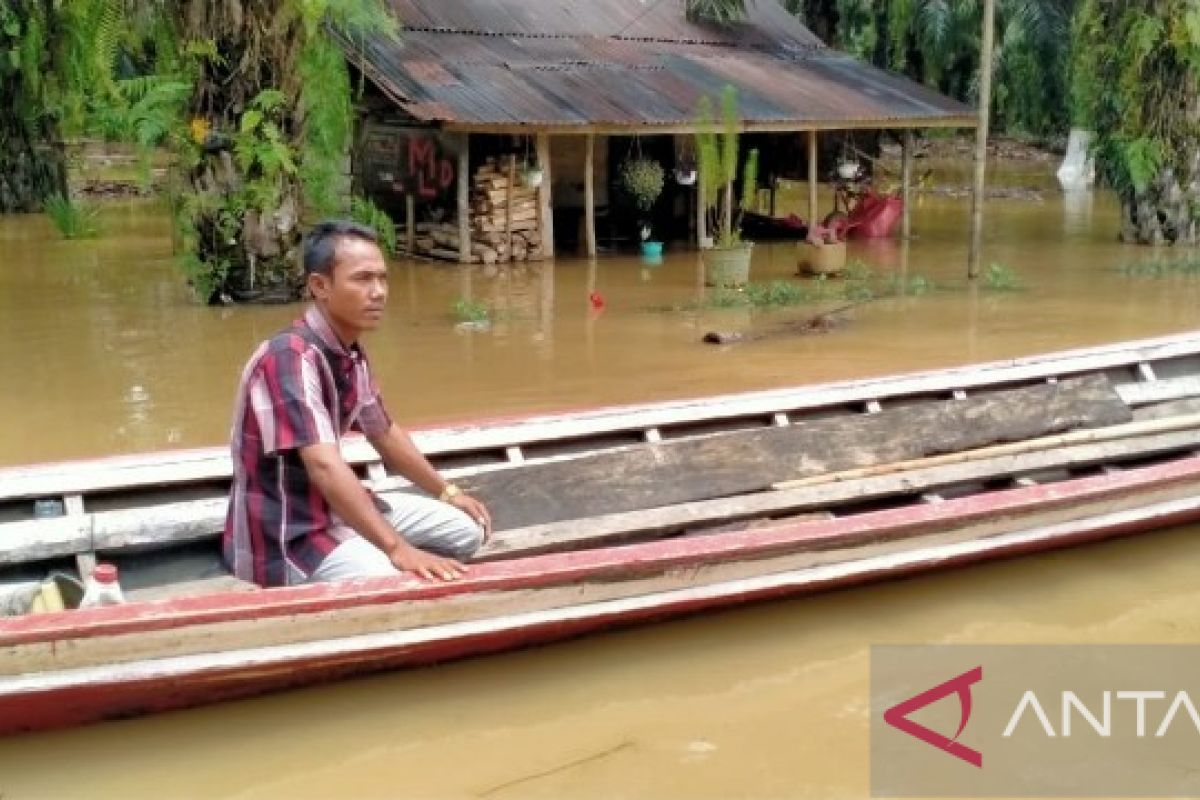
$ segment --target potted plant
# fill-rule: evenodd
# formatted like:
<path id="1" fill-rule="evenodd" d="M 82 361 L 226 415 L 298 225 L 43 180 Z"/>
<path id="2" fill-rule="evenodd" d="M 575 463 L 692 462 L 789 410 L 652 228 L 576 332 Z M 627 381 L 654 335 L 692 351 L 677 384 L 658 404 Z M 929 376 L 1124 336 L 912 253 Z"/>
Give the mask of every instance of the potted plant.
<path id="1" fill-rule="evenodd" d="M 802 274 L 824 275 L 840 274 L 845 268 L 847 256 L 845 238 L 847 229 L 843 219 L 836 219 L 826 226 L 815 222 L 811 224 L 806 239 L 797 243 L 798 268 Z"/>
<path id="2" fill-rule="evenodd" d="M 698 174 L 694 157 L 687 156 L 678 160 L 674 173 L 675 179 L 678 185 L 685 186 L 691 186 L 695 184 Z"/>
<path id="3" fill-rule="evenodd" d="M 620 186 L 631 198 L 641 217 L 640 230 L 641 246 L 643 254 L 661 254 L 662 243 L 651 238 L 653 233 L 649 218 L 649 214 L 662 192 L 665 180 L 665 174 L 662 166 L 655 160 L 639 156 L 627 159 L 621 166 L 619 176 Z"/>
<path id="4" fill-rule="evenodd" d="M 707 97 L 701 99 L 696 139 L 699 162 L 699 178 L 706 197 L 708 226 L 713 235 L 713 246 L 702 251 L 707 284 L 717 286 L 739 286 L 748 283 L 753 242 L 741 240 L 741 210 L 752 203 L 757 183 L 758 150 L 750 150 L 743 169 L 741 203 L 736 203 L 733 189 L 740 161 L 738 104 L 736 88 L 726 85 L 722 97 L 722 119 L 719 126 L 714 117 L 712 105 Z"/>
<path id="5" fill-rule="evenodd" d="M 521 178 L 523 185 L 529 188 L 536 188 L 540 186 L 544 178 L 544 169 L 539 165 L 535 163 L 527 162 L 523 167 L 521 171 Z"/>

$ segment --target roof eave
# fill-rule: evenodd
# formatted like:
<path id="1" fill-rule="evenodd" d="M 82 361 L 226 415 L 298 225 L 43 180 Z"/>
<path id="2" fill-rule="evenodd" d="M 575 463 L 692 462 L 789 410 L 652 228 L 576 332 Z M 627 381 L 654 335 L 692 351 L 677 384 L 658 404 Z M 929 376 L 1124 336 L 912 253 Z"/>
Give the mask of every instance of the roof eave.
<path id="1" fill-rule="evenodd" d="M 650 135 L 693 134 L 699 129 L 695 123 L 636 124 L 578 123 L 519 123 L 505 124 L 428 119 L 427 123 L 437 125 L 447 131 L 465 133 L 527 135 L 536 133 L 560 135 L 585 134 L 618 135 Z M 739 129 L 744 132 L 779 133 L 817 131 L 924 129 L 944 128 L 972 129 L 978 126 L 977 116 L 938 116 L 940 117 L 862 120 L 745 122 Z"/>

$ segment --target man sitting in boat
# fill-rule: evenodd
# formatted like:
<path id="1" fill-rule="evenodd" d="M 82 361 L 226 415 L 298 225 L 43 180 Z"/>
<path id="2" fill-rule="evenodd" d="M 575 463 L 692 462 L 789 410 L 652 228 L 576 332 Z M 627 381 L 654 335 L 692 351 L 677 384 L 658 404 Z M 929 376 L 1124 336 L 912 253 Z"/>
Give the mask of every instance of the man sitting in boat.
<path id="1" fill-rule="evenodd" d="M 240 382 L 232 436 L 233 482 L 223 541 L 224 560 L 237 577 L 268 587 L 410 572 L 428 580 L 455 580 L 466 572 L 462 563 L 490 536 L 491 522 L 486 506 L 443 479 L 386 411 L 358 337 L 379 326 L 388 291 L 387 266 L 372 229 L 351 222 L 331 221 L 318 224 L 304 240 L 303 264 L 313 302 L 301 319 L 259 346 L 246 365 Z M 407 494 L 389 506 L 364 487 L 340 453 L 340 438 L 350 430 L 363 433 L 391 472 L 404 476 L 429 496 Z"/>

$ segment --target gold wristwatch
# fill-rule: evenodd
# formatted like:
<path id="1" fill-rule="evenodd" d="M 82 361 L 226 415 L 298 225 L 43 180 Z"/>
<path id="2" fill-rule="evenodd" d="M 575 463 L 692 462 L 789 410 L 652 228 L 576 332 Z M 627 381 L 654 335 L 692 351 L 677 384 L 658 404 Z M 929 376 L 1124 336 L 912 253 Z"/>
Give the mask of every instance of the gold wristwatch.
<path id="1" fill-rule="evenodd" d="M 443 502 L 448 502 L 453 498 L 463 493 L 462 490 L 456 485 L 448 482 L 440 494 L 438 499 Z"/>

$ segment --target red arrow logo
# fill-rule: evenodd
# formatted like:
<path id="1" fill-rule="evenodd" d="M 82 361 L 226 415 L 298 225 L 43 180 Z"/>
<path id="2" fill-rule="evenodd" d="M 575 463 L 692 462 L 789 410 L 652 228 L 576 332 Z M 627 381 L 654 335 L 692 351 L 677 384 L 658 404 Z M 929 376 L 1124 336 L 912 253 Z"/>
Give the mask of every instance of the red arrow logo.
<path id="1" fill-rule="evenodd" d="M 972 709 L 971 685 L 982 680 L 982 665 L 974 668 L 887 709 L 884 714 L 884 722 L 977 767 L 982 768 L 982 753 L 955 741 L 968 724 Z M 908 718 L 911 714 L 951 694 L 956 694 L 959 700 L 961 715 L 959 726 L 953 737 L 949 738 Z"/>

